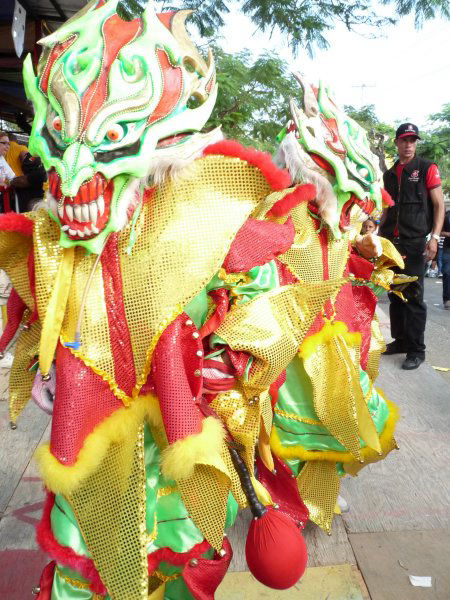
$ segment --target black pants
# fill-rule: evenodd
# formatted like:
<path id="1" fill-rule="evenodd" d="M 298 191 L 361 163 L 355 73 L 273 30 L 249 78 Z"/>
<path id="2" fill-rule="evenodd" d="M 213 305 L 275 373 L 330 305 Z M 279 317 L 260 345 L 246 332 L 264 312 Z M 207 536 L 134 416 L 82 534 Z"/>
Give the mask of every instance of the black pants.
<path id="1" fill-rule="evenodd" d="M 390 314 L 391 336 L 402 345 L 409 356 L 425 357 L 424 331 L 425 332 L 427 309 L 423 299 L 424 289 L 425 257 L 424 259 L 425 240 L 422 238 L 406 241 L 395 239 L 393 242 L 400 254 L 404 257 L 405 269 L 396 271 L 412 276 L 417 276 L 417 281 L 408 285 L 403 294 L 408 302 L 402 301 L 396 294 L 389 293 L 390 305 Z"/>
<path id="2" fill-rule="evenodd" d="M 443 285 L 443 302 L 450 301 L 450 247 L 443 249 L 442 258 L 442 263 Z"/>

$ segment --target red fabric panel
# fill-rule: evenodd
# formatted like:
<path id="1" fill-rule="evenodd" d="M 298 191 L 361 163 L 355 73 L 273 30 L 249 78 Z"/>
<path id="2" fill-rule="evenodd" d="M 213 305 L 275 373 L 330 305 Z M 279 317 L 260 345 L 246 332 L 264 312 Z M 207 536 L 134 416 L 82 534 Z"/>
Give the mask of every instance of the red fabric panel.
<path id="1" fill-rule="evenodd" d="M 137 19 L 128 22 L 121 19 L 117 14 L 113 14 L 104 21 L 102 30 L 104 43 L 102 62 L 102 68 L 97 78 L 91 83 L 89 87 L 83 95 L 82 102 L 83 128 L 85 130 L 93 117 L 105 102 L 108 92 L 108 82 L 110 69 L 120 50 L 133 39 L 140 30 L 141 20 Z"/>
<path id="2" fill-rule="evenodd" d="M 307 548 L 300 530 L 290 517 L 279 510 L 270 508 L 259 518 L 251 521 L 246 544 L 246 558 L 249 569 L 256 579 L 267 586 L 276 589 L 286 589 L 295 585 L 305 571 L 307 563 Z"/>
<path id="3" fill-rule="evenodd" d="M 20 325 L 26 306 L 25 304 L 19 296 L 13 287 L 7 303 L 7 323 L 0 338 L 0 352 L 3 353 L 13 338 Z"/>
<path id="4" fill-rule="evenodd" d="M 51 600 L 52 593 L 52 589 L 54 573 L 56 565 L 55 560 L 46 565 L 42 573 L 39 584 L 39 593 L 37 596 L 36 600 Z"/>
<path id="5" fill-rule="evenodd" d="M 277 402 L 278 398 L 278 393 L 281 386 L 285 383 L 286 379 L 286 370 L 283 370 L 283 371 L 279 376 L 276 381 L 271 384 L 269 390 L 270 395 L 271 397 L 272 407 L 274 407 Z"/>
<path id="6" fill-rule="evenodd" d="M 293 192 L 286 195 L 272 206 L 271 210 L 267 214 L 268 216 L 279 217 L 286 215 L 299 204 L 305 202 L 309 202 L 315 199 L 317 194 L 317 191 L 314 185 L 310 184 L 298 185 Z"/>
<path id="7" fill-rule="evenodd" d="M 36 538 L 39 545 L 50 557 L 60 564 L 80 573 L 82 577 L 89 581 L 91 591 L 101 595 L 106 595 L 107 591 L 101 580 L 99 575 L 92 560 L 84 556 L 76 554 L 72 548 L 60 545 L 54 536 L 51 527 L 51 511 L 54 505 L 55 497 L 53 493 L 48 492 L 41 520 L 37 526 L 36 531 Z"/>
<path id="8" fill-rule="evenodd" d="M 182 313 L 165 329 L 158 342 L 154 351 L 151 369 L 151 377 L 154 384 L 155 392 L 158 398 L 166 432 L 170 444 L 189 435 L 199 433 L 202 429 L 202 415 L 194 402 L 200 397 L 202 386 L 202 379 L 201 372 L 203 364 L 203 356 L 197 356 L 197 352 L 203 352 L 201 339 L 195 326 L 186 314 Z"/>
<path id="9" fill-rule="evenodd" d="M 288 250 L 293 242 L 295 234 L 295 229 L 290 216 L 285 224 L 281 224 L 249 218 L 238 231 L 236 236 L 224 261 L 223 265 L 227 273 L 238 272 L 245 272 L 256 266 L 262 265 Z"/>
<path id="10" fill-rule="evenodd" d="M 127 323 L 123 299 L 122 279 L 120 265 L 117 234 L 112 234 L 101 256 L 101 261 L 105 300 L 109 327 L 111 348 L 113 356 L 116 382 L 129 397 L 136 383 L 135 368 L 130 334 Z"/>
<path id="11" fill-rule="evenodd" d="M 273 455 L 275 469 L 276 473 L 271 472 L 265 465 L 258 455 L 256 462 L 258 479 L 269 492 L 274 502 L 279 505 L 279 510 L 291 517 L 296 524 L 303 530 L 309 518 L 309 512 L 302 500 L 299 493 L 296 479 L 291 470 L 279 457 Z"/>
<path id="12" fill-rule="evenodd" d="M 290 271 L 288 267 L 277 259 L 275 261 L 277 267 L 279 282 L 281 286 L 292 284 L 298 282 L 298 278 L 293 274 Z"/>
<path id="13" fill-rule="evenodd" d="M 51 439 L 51 451 L 61 463 L 69 465 L 74 463 L 87 435 L 93 431 L 95 427 L 116 410 L 123 407 L 122 403 L 116 398 L 106 382 L 66 348 L 58 344 L 56 355 L 56 376 L 57 382 L 53 413 Z"/>
<path id="14" fill-rule="evenodd" d="M 377 302 L 377 298 L 373 291 L 368 286 L 353 286 L 353 296 L 355 308 L 353 319 L 356 327 L 361 334 L 362 338 L 360 357 L 360 363 L 363 370 L 367 369 L 368 355 L 371 338 L 371 324 L 375 311 Z"/>
<path id="15" fill-rule="evenodd" d="M 369 280 L 373 271 L 374 267 L 373 263 L 357 254 L 356 252 L 352 251 L 350 255 L 348 265 L 349 273 L 353 274 L 356 277 L 364 279 Z"/>
<path id="16" fill-rule="evenodd" d="M 209 296 L 213 299 L 216 305 L 215 311 L 208 320 L 203 325 L 200 329 L 200 335 L 202 339 L 214 332 L 220 325 L 223 321 L 228 311 L 229 303 L 228 291 L 224 288 L 220 288 L 209 292 Z"/>
<path id="17" fill-rule="evenodd" d="M 231 545 L 226 536 L 223 541 L 223 549 L 225 553 L 223 557 L 216 553 L 213 559 L 199 558 L 196 564 L 192 564 L 190 561 L 186 563 L 183 572 L 183 578 L 190 592 L 196 600 L 214 600 L 214 596 L 215 592 L 222 581 L 227 571 L 233 555 Z"/>
<path id="18" fill-rule="evenodd" d="M 177 104 L 180 98 L 183 81 L 183 77 L 181 68 L 172 66 L 169 61 L 167 54 L 164 50 L 158 49 L 157 56 L 161 69 L 163 77 L 163 88 L 162 95 L 156 108 L 148 120 L 148 124 L 153 123 L 163 118 L 173 111 Z"/>
<path id="19" fill-rule="evenodd" d="M 224 140 L 219 142 L 212 144 L 203 151 L 203 156 L 212 155 L 219 155 L 235 157 L 243 160 L 259 169 L 267 181 L 272 190 L 281 190 L 291 186 L 292 180 L 287 170 L 278 168 L 273 162 L 270 155 L 251 148 L 247 148 L 233 140 Z"/>

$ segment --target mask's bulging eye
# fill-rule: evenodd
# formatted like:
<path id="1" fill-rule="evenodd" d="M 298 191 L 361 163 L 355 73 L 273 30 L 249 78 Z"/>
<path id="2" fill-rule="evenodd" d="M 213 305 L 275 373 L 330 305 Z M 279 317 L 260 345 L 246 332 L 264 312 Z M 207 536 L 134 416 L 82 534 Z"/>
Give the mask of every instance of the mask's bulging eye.
<path id="1" fill-rule="evenodd" d="M 113 142 L 117 142 L 121 140 L 124 136 L 124 130 L 120 125 L 116 124 L 116 125 L 112 126 L 107 132 L 106 136 L 109 141 Z"/>
<path id="2" fill-rule="evenodd" d="M 55 117 L 53 120 L 53 127 L 56 131 L 61 132 L 62 130 L 62 121 L 60 117 Z"/>

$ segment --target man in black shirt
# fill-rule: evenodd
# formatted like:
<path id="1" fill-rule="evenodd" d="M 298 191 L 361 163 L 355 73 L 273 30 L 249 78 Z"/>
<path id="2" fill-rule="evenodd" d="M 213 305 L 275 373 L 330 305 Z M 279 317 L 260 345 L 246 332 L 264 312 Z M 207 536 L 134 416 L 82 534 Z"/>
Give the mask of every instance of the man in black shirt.
<path id="1" fill-rule="evenodd" d="M 32 156 L 28 152 L 22 162 L 22 168 L 24 175 L 16 177 L 10 181 L 10 185 L 14 188 L 18 198 L 19 212 L 26 212 L 32 210 L 35 202 L 43 199 L 44 194 L 43 185 L 47 178 L 46 172 L 39 157 Z"/>
<path id="2" fill-rule="evenodd" d="M 450 310 L 450 210 L 447 210 L 445 216 L 443 228 L 441 234 L 444 238 L 442 257 L 443 290 L 443 302 L 445 310 Z"/>
<path id="3" fill-rule="evenodd" d="M 406 353 L 406 358 L 402 365 L 403 369 L 409 370 L 418 368 L 425 359 L 425 349 L 424 336 L 426 321 L 426 306 L 423 299 L 425 262 L 435 257 L 444 215 L 442 187 L 437 166 L 433 163 L 416 155 L 417 141 L 420 139 L 418 129 L 413 123 L 404 123 L 397 129 L 395 143 L 398 150 L 398 160 L 384 175 L 384 186 L 396 203 L 383 214 L 380 235 L 391 240 L 405 260 L 405 269 L 401 272 L 411 276 L 417 276 L 417 281 L 409 285 L 404 294 L 408 302 L 403 301 L 393 294 L 389 294 L 390 308 L 391 336 L 395 339 L 387 347 L 386 354 Z"/>

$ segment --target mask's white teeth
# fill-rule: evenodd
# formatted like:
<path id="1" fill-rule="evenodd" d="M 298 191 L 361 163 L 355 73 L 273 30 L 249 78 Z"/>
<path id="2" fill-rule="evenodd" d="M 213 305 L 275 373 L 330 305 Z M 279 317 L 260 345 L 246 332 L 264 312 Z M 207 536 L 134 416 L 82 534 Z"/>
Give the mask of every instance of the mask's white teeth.
<path id="1" fill-rule="evenodd" d="M 63 231 L 67 231 L 69 230 L 69 226 L 68 225 L 65 225 L 61 226 L 61 228 Z"/>
<path id="2" fill-rule="evenodd" d="M 93 224 L 92 229 L 92 233 L 97 234 L 99 233 L 99 229 L 95 226 Z"/>
<path id="3" fill-rule="evenodd" d="M 81 211 L 82 219 L 80 219 L 84 222 L 88 222 L 89 220 L 89 209 L 87 204 L 82 204 L 81 207 Z"/>
<path id="4" fill-rule="evenodd" d="M 69 227 L 68 233 L 73 236 L 76 235 L 77 235 L 77 231 L 70 228 Z"/>
<path id="5" fill-rule="evenodd" d="M 103 216 L 105 208 L 104 197 L 102 194 L 97 200 L 97 204 L 98 210 L 100 216 Z"/>
<path id="6" fill-rule="evenodd" d="M 91 221 L 93 225 L 95 225 L 97 220 L 97 205 L 95 201 L 89 203 L 89 209 L 90 221 Z"/>
<path id="7" fill-rule="evenodd" d="M 67 217 L 69 221 L 73 221 L 74 219 L 74 214 L 73 209 L 71 205 L 66 205 L 66 211 Z"/>
<path id="8" fill-rule="evenodd" d="M 76 230 L 78 231 L 76 232 L 79 237 L 82 238 L 85 236 L 84 232 L 80 230 Z"/>
<path id="9" fill-rule="evenodd" d="M 82 220 L 82 215 L 81 206 L 79 205 L 75 205 L 74 208 L 74 217 L 76 221 L 81 222 Z"/>
<path id="10" fill-rule="evenodd" d="M 84 235 L 88 236 L 92 233 L 90 228 L 89 227 L 85 227 L 84 230 Z"/>
<path id="11" fill-rule="evenodd" d="M 64 216 L 64 205 L 58 203 L 58 209 L 57 207 L 59 217 L 61 220 Z"/>

